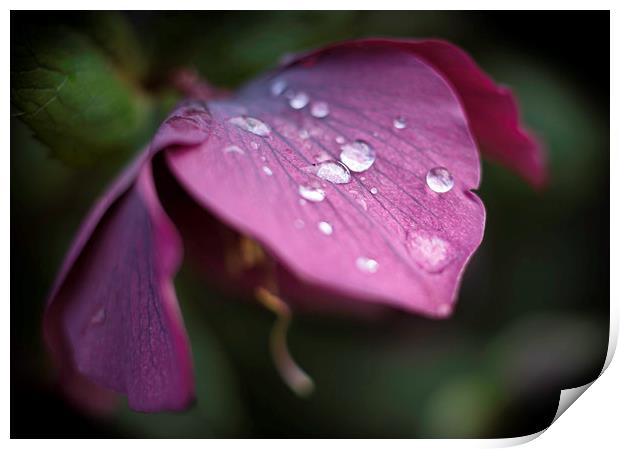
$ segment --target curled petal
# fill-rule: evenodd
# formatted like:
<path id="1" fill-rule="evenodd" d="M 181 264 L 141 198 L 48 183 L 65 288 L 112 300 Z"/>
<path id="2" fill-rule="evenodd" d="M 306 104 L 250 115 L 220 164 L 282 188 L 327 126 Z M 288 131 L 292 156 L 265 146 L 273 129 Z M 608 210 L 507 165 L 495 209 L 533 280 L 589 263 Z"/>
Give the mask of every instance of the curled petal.
<path id="1" fill-rule="evenodd" d="M 484 156 L 500 163 L 513 170 L 537 189 L 545 186 L 548 178 L 546 154 L 540 141 L 521 125 L 516 99 L 507 87 L 497 85 L 488 75 L 484 73 L 467 53 L 458 47 L 446 41 L 432 39 L 428 40 L 367 39 L 336 44 L 328 48 L 309 53 L 297 58 L 291 57 L 287 59 L 286 64 L 295 64 L 316 58 L 327 52 L 349 48 L 363 47 L 367 48 L 387 46 L 409 52 L 426 61 L 448 81 L 456 92 L 464 108 L 473 134 L 477 141 Z"/>
<path id="2" fill-rule="evenodd" d="M 478 187 L 480 172 L 478 152 L 457 92 L 436 69 L 414 53 L 391 43 L 371 45 L 342 45 L 311 54 L 246 87 L 233 99 L 209 102 L 211 132 L 207 140 L 192 148 L 171 147 L 164 155 L 173 174 L 198 203 L 240 233 L 257 240 L 299 280 L 346 298 L 386 304 L 438 318 L 451 313 L 463 268 L 482 239 L 485 212 L 480 200 L 470 191 Z M 445 168 L 453 182 L 443 194 L 429 187 L 427 176 L 435 168 Z M 348 151 L 371 151 L 373 161 L 358 164 L 340 154 L 351 145 Z M 349 165 L 344 170 L 340 160 Z"/>
<path id="3" fill-rule="evenodd" d="M 76 376 L 81 375 L 98 385 L 127 395 L 130 407 L 143 411 L 173 410 L 185 408 L 193 398 L 193 385 L 190 350 L 171 281 L 181 259 L 180 242 L 175 229 L 159 205 L 153 185 L 149 163 L 140 167 L 137 182 L 128 186 L 130 170 L 112 188 L 89 217 L 71 252 L 48 304 L 44 322 L 46 339 L 61 367 L 65 381 L 75 381 Z"/>
<path id="4" fill-rule="evenodd" d="M 90 407 L 96 394 L 103 408 L 108 408 L 109 402 L 102 387 L 128 395 L 129 407 L 143 411 L 177 410 L 186 407 L 192 401 L 194 388 L 189 344 L 178 307 L 172 281 L 181 259 L 181 244 L 177 231 L 161 207 L 155 191 L 151 169 L 151 158 L 162 148 L 172 145 L 196 145 L 207 137 L 209 114 L 200 102 L 189 102 L 179 107 L 183 117 L 173 114 L 165 121 L 149 147 L 138 156 L 110 187 L 89 213 L 67 255 L 49 297 L 44 319 L 44 330 L 46 341 L 60 369 L 64 388 L 81 405 Z"/>

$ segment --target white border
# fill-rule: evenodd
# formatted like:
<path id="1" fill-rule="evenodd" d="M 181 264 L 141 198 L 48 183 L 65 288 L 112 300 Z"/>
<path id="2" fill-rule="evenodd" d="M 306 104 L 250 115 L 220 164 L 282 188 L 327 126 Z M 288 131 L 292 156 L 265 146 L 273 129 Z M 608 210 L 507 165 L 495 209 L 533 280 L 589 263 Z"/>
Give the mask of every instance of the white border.
<path id="1" fill-rule="evenodd" d="M 592 445 L 606 447 L 615 446 L 618 442 L 617 418 L 619 363 L 610 364 L 617 343 L 618 327 L 618 305 L 620 272 L 618 268 L 619 238 L 611 233 L 611 328 L 609 350 L 604 373 L 587 389 L 576 405 L 568 410 L 545 432 L 513 439 L 486 440 L 384 440 L 379 444 L 407 448 L 420 444 L 424 447 L 488 447 L 509 446 L 535 440 L 529 444 L 537 448 Z M 1 370 L 3 393 L 2 427 L 6 439 L 10 434 L 10 381 L 9 376 L 10 308 L 10 153 L 9 126 L 5 120 L 3 137 L 5 144 L 2 152 L 4 176 L 0 177 L 0 205 L 2 212 L 1 228 L 3 239 L 2 275 L 6 293 L 1 304 L 5 321 L 2 343 L 2 358 L 4 365 Z M 516 9 L 553 9 L 558 4 L 568 9 L 581 9 L 584 2 L 569 1 L 559 2 L 523 0 L 518 2 L 474 1 L 443 1 L 413 2 L 382 0 L 380 4 L 376 2 L 320 0 L 313 0 L 311 9 L 377 9 L 442 9 L 485 8 Z M 91 9 L 198 9 L 203 8 L 220 9 L 216 3 L 202 0 L 166 2 L 154 0 L 147 2 L 109 0 L 87 2 Z M 259 7 L 272 9 L 309 9 L 310 4 L 297 8 L 289 1 L 266 1 L 257 2 L 226 0 L 224 9 L 255 9 Z M 12 9 L 45 9 L 51 6 L 61 9 L 80 9 L 87 5 L 82 1 L 56 1 L 52 2 L 34 1 L 8 2 Z M 612 81 L 611 90 L 611 148 L 616 147 L 618 140 L 618 90 Z M 315 449 L 316 440 L 297 440 L 293 443 L 282 440 L 257 440 L 250 444 L 259 448 L 270 448 L 292 444 L 298 447 Z M 618 155 L 612 151 L 610 172 L 612 198 L 620 198 L 620 182 L 611 173 L 620 173 Z M 245 440 L 222 440 L 206 442 L 198 440 L 182 440 L 179 444 L 203 448 L 204 444 L 228 447 L 244 444 Z M 2 60 L 10 61 L 10 15 L 7 11 L 2 20 L 5 37 L 2 44 Z M 618 50 L 618 28 L 620 24 L 616 12 L 611 12 L 611 48 Z M 620 226 L 618 203 L 611 202 L 611 229 L 618 230 Z M 587 1 L 588 9 L 612 9 L 612 1 Z M 81 446 L 85 442 L 78 440 L 45 442 L 46 446 Z M 10 92 L 5 86 L 3 106 L 6 119 L 10 114 Z M 616 81 L 613 75 L 618 75 L 617 58 L 611 50 L 611 80 Z M 376 443 L 368 439 L 351 443 L 360 449 L 374 447 Z M 170 443 L 164 440 L 150 440 L 148 444 L 162 448 Z M 29 446 L 33 441 L 12 439 L 11 444 L 17 446 Z M 339 446 L 349 443 L 337 441 L 321 441 L 320 445 Z M 96 440 L 86 443 L 95 447 L 108 446 L 108 442 Z M 575 398 L 576 391 L 563 392 L 563 399 Z M 9 70 L 3 72 L 6 86 L 10 85 Z M 116 441 L 120 446 L 133 445 L 133 441 Z"/>

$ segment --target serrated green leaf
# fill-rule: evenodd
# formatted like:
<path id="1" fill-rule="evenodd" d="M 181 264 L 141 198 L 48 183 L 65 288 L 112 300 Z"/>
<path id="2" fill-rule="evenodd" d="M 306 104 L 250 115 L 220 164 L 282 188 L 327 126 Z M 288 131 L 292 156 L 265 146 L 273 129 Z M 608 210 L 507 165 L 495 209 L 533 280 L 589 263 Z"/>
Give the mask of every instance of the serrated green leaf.
<path id="1" fill-rule="evenodd" d="M 111 44 L 106 48 L 97 45 L 97 41 L 79 29 L 68 24 L 42 24 L 33 20 L 18 23 L 19 27 L 12 38 L 11 59 L 11 101 L 15 114 L 33 130 L 36 137 L 51 148 L 53 155 L 67 163 L 74 165 L 93 163 L 104 155 L 130 151 L 144 143 L 153 125 L 152 103 L 139 87 L 130 71 L 124 72 L 117 58 L 111 57 Z"/>

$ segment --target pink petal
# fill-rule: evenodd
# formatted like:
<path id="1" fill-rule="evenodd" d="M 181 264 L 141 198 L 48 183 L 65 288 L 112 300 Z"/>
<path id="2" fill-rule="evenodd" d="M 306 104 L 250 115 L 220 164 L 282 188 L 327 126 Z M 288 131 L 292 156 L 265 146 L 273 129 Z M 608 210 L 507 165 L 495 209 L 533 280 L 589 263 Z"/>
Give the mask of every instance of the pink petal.
<path id="1" fill-rule="evenodd" d="M 490 77 L 484 73 L 467 53 L 449 42 L 438 40 L 415 40 L 368 39 L 337 44 L 326 49 L 385 46 L 390 46 L 419 56 L 436 69 L 452 85 L 461 101 L 464 108 L 473 134 L 477 140 L 483 155 L 512 169 L 535 187 L 540 188 L 546 184 L 548 176 L 545 151 L 536 137 L 522 127 L 516 101 L 510 90 L 506 87 L 496 85 Z M 323 49 L 305 54 L 304 58 L 311 59 L 327 50 Z M 295 58 L 288 58 L 287 64 L 295 63 Z"/>
<path id="2" fill-rule="evenodd" d="M 207 140 L 195 148 L 172 148 L 165 153 L 172 172 L 199 203 L 238 231 L 258 240 L 301 281 L 346 297 L 390 305 L 436 317 L 450 315 L 464 266 L 482 239 L 485 213 L 481 201 L 469 191 L 478 187 L 480 172 L 478 152 L 457 93 L 433 67 L 407 49 L 384 41 L 369 45 L 341 45 L 307 56 L 271 76 L 248 85 L 234 100 L 210 102 L 211 130 Z M 333 184 L 316 177 L 312 164 L 325 157 L 339 158 L 341 136 L 348 142 L 362 138 L 376 150 L 377 160 L 365 173 L 353 173 L 349 184 Z M 454 178 L 454 188 L 446 193 L 435 193 L 425 183 L 427 172 L 434 167 L 446 167 Z M 291 108 L 287 92 L 274 96 L 272 82 L 282 80 L 293 93 L 307 93 L 311 103 L 300 109 Z M 299 186 L 320 186 L 326 193 L 325 201 L 300 203 Z M 330 111 L 326 118 L 317 118 L 311 114 L 313 102 L 327 102 Z M 267 136 L 263 126 L 248 132 L 247 117 L 257 118 L 271 129 Z M 392 122 L 401 116 L 407 121 L 405 129 L 396 129 Z M 322 221 L 330 223 L 333 232 L 328 235 L 319 228 Z M 378 265 L 365 263 L 372 258 Z"/>
<path id="3" fill-rule="evenodd" d="M 83 224 L 65 260 L 48 301 L 44 324 L 46 340 L 60 366 L 65 389 L 81 404 L 91 408 L 96 395 L 102 396 L 101 386 L 127 395 L 130 407 L 143 411 L 178 410 L 186 407 L 193 398 L 194 389 L 190 349 L 171 280 L 181 260 L 181 243 L 176 230 L 161 207 L 154 188 L 149 160 L 161 147 L 177 144 L 192 145 L 204 140 L 208 114 L 200 105 L 190 104 L 178 109 L 184 113 L 183 117 L 172 115 L 162 126 L 149 149 L 145 151 L 126 169 L 94 207 Z M 105 409 L 109 401 L 97 400 Z"/>

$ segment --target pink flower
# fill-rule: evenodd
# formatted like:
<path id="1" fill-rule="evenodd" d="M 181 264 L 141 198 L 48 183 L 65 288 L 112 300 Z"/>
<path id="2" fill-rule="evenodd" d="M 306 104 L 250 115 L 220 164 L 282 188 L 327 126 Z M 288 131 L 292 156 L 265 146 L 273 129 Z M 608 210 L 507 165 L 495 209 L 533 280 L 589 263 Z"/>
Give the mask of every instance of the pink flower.
<path id="1" fill-rule="evenodd" d="M 541 146 L 520 126 L 516 106 L 510 91 L 496 86 L 463 51 L 444 41 L 370 40 L 339 43 L 292 59 L 283 66 L 248 84 L 232 96 L 211 101 L 189 100 L 178 107 L 163 124 L 148 148 L 125 170 L 90 212 L 69 252 L 50 295 L 44 323 L 46 338 L 69 387 L 91 383 L 127 395 L 131 408 L 143 411 L 184 409 L 194 397 L 191 355 L 172 281 L 181 260 L 182 240 L 187 253 L 194 254 L 207 274 L 226 287 L 258 292 L 262 301 L 286 315 L 289 309 L 350 309 L 358 304 L 389 306 L 432 317 L 448 317 L 453 309 L 463 269 L 483 238 L 485 207 L 472 191 L 480 185 L 479 151 L 511 168 L 536 187 L 544 185 L 546 173 Z"/>

